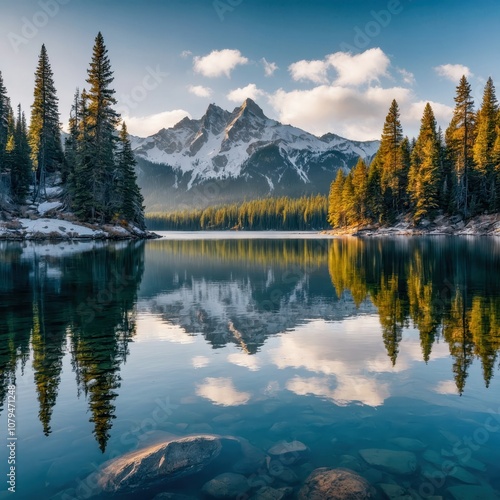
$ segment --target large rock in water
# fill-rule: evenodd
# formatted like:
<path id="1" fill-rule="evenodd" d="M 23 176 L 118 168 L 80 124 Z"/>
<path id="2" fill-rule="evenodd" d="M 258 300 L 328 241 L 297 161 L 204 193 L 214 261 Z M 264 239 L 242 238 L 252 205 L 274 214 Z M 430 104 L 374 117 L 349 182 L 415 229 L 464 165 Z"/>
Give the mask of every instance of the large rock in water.
<path id="1" fill-rule="evenodd" d="M 249 490 L 250 486 L 245 476 L 231 472 L 221 474 L 206 483 L 202 488 L 202 492 L 212 498 L 219 499 L 232 499 L 239 498 L 246 494 Z"/>
<path id="2" fill-rule="evenodd" d="M 304 485 L 300 490 L 298 494 L 298 500 L 366 500 L 375 498 L 375 494 L 374 490 L 366 480 L 351 470 L 345 469 L 333 469 L 324 467 L 314 470 L 306 480 Z"/>
<path id="3" fill-rule="evenodd" d="M 365 461 L 371 466 L 392 474 L 403 475 L 411 475 L 415 473 L 417 469 L 417 459 L 415 454 L 411 452 L 380 449 L 364 449 L 359 451 L 360 454 Z"/>
<path id="4" fill-rule="evenodd" d="M 182 438 L 159 444 L 140 450 L 129 453 L 106 464 L 100 472 L 97 484 L 97 493 L 125 494 L 145 490 L 201 471 L 219 455 L 222 447 L 221 441 L 217 436 L 203 435 Z"/>

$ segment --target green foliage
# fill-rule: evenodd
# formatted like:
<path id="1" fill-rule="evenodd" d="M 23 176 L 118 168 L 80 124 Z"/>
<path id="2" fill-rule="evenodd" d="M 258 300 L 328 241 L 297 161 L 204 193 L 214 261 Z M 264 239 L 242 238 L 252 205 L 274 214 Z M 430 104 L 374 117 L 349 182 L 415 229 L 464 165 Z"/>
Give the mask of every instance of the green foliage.
<path id="1" fill-rule="evenodd" d="M 471 194 L 470 190 L 471 178 L 471 170 L 473 159 L 473 151 L 476 122 L 471 86 L 463 75 L 456 90 L 454 115 L 445 135 L 449 159 L 451 163 L 454 175 L 453 190 L 453 199 L 456 212 L 461 214 L 467 217 L 471 215 Z"/>
<path id="2" fill-rule="evenodd" d="M 317 230 L 327 228 L 327 217 L 328 201 L 326 196 L 317 195 L 295 199 L 285 197 L 260 199 L 237 204 L 187 211 L 164 213 L 151 213 L 146 215 L 147 227 L 153 230 L 224 230 L 228 229 L 241 230 Z"/>
<path id="3" fill-rule="evenodd" d="M 489 78 L 485 86 L 482 105 L 477 114 L 477 134 L 473 148 L 473 194 L 476 198 L 477 202 L 477 211 L 494 211 L 496 203 L 495 175 L 494 168 L 494 147 L 497 136 L 497 125 L 499 109 L 492 78 Z"/>
<path id="4" fill-rule="evenodd" d="M 12 198 L 15 203 L 24 203 L 29 192 L 29 188 L 31 180 L 31 174 L 32 168 L 30 156 L 30 148 L 28 142 L 28 133 L 26 124 L 26 120 L 19 104 L 15 129 L 9 142 L 8 155 L 8 162 L 10 166 L 10 181 Z"/>
<path id="5" fill-rule="evenodd" d="M 34 102 L 31 108 L 31 118 L 29 130 L 29 142 L 31 153 L 31 159 L 35 173 L 34 199 L 37 200 L 41 194 L 45 193 L 46 173 L 59 171 L 63 161 L 63 156 L 60 135 L 60 130 L 58 106 L 58 99 L 53 79 L 53 73 L 49 61 L 45 45 L 42 46 L 37 68 L 35 74 Z"/>
<path id="6" fill-rule="evenodd" d="M 10 109 L 10 104 L 9 100 L 7 96 L 7 92 L 5 87 L 3 81 L 2 73 L 0 71 L 0 175 L 5 172 L 6 168 L 5 163 L 5 152 L 7 144 L 8 138 L 8 124 Z M 1 186 L 1 179 L 0 184 Z"/>
<path id="7" fill-rule="evenodd" d="M 332 227 L 341 227 L 346 225 L 345 217 L 343 207 L 343 188 L 345 181 L 345 175 L 342 169 L 338 169 L 336 180 L 330 186 L 329 198 L 328 221 Z"/>
<path id="8" fill-rule="evenodd" d="M 117 164 L 116 185 L 115 189 L 116 193 L 116 213 L 122 218 L 133 223 L 142 229 L 145 229 L 143 198 L 137 183 L 137 176 L 134 169 L 136 162 L 128 135 L 126 126 L 124 122 L 120 134 L 120 148 L 117 154 Z"/>
<path id="9" fill-rule="evenodd" d="M 120 119 L 113 107 L 116 103 L 111 85 L 114 80 L 108 53 L 100 32 L 96 37 L 87 82 L 91 86 L 89 91 L 76 92 L 69 122 L 70 132 L 66 143 L 65 166 L 63 179 L 67 179 L 66 194 L 70 206 L 79 218 L 86 221 L 111 222 L 126 221 L 144 229 L 144 214 L 143 199 L 138 186 L 134 168 L 136 163 L 124 124 L 119 137 L 115 134 Z"/>
<path id="10" fill-rule="evenodd" d="M 413 221 L 417 223 L 422 219 L 431 216 L 439 207 L 439 186 L 441 181 L 440 162 L 440 149 L 436 127 L 436 122 L 433 111 L 429 103 L 427 103 L 422 118 L 420 132 L 411 156 L 411 165 L 409 173 L 408 193 L 409 193 L 411 205 L 411 214 Z"/>
<path id="11" fill-rule="evenodd" d="M 331 186 L 329 198 L 328 221 L 333 228 L 362 226 L 372 223 L 387 225 L 403 218 L 418 225 L 423 219 L 432 219 L 438 214 L 458 215 L 466 218 L 487 212 L 494 213 L 500 211 L 500 111 L 491 77 L 485 87 L 481 109 L 475 114 L 470 85 L 464 75 L 457 88 L 453 118 L 446 131 L 444 141 L 430 104 L 425 106 L 418 138 L 411 141 L 404 137 L 399 117 L 399 108 L 395 99 L 391 104 L 383 129 L 380 148 L 367 170 L 360 162 L 347 177 L 341 171 Z"/>

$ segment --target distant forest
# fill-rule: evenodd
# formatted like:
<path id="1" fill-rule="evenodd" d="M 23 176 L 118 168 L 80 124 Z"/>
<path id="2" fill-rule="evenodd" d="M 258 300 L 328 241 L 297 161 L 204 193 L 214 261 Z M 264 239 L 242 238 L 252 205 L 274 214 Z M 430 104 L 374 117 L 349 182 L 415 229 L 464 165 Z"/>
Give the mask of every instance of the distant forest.
<path id="1" fill-rule="evenodd" d="M 162 213 L 151 213 L 146 215 L 147 227 L 152 230 L 263 230 L 319 230 L 328 228 L 327 218 L 328 208 L 327 196 L 317 195 L 295 199 L 287 197 L 261 199 L 217 207 L 210 207 L 202 209 Z"/>

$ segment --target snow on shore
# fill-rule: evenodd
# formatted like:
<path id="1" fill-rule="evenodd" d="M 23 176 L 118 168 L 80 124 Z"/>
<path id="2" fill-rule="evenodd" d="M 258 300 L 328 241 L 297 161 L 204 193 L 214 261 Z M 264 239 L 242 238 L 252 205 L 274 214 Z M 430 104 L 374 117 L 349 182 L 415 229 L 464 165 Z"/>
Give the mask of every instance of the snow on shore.
<path id="1" fill-rule="evenodd" d="M 154 237 L 153 235 L 134 226 L 127 226 L 105 225 L 99 226 L 58 219 L 46 218 L 33 219 L 22 218 L 0 223 L 0 239 L 7 240 L 42 240 L 46 239 L 59 240 L 82 239 L 133 239 Z"/>

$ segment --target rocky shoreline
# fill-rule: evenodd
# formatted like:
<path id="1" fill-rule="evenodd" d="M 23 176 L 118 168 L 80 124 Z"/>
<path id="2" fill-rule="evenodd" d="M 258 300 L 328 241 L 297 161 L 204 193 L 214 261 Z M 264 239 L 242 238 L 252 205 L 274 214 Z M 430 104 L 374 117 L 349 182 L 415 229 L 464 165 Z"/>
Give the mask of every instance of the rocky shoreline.
<path id="1" fill-rule="evenodd" d="M 468 220 L 464 220 L 459 216 L 455 216 L 451 217 L 442 215 L 432 220 L 424 220 L 417 226 L 403 219 L 393 226 L 370 225 L 362 227 L 358 226 L 325 231 L 321 234 L 326 234 L 340 236 L 348 235 L 360 237 L 403 236 L 428 236 L 441 235 L 464 236 L 500 236 L 500 214 L 478 216 Z"/>
<path id="2" fill-rule="evenodd" d="M 0 221 L 0 241 L 57 241 L 80 240 L 128 240 L 151 239 L 160 238 L 157 234 L 139 228 L 129 224 L 118 225 L 106 224 L 101 225 L 78 222 L 69 218 L 33 217 L 28 218 L 14 218 L 4 221 Z"/>

